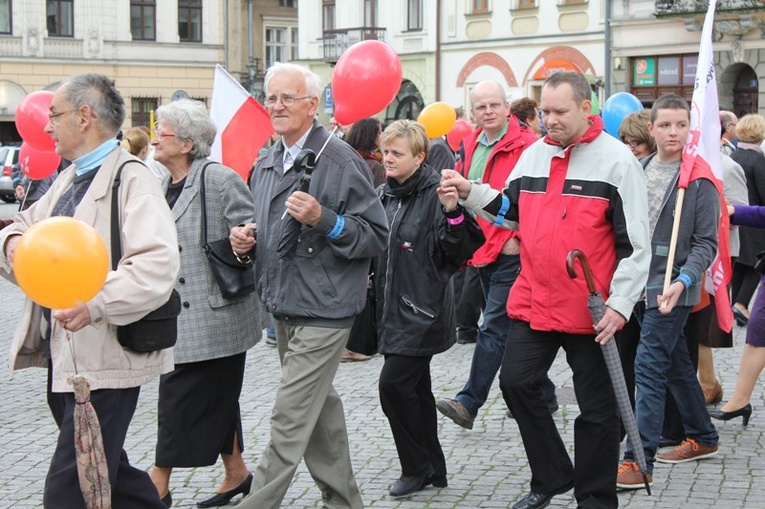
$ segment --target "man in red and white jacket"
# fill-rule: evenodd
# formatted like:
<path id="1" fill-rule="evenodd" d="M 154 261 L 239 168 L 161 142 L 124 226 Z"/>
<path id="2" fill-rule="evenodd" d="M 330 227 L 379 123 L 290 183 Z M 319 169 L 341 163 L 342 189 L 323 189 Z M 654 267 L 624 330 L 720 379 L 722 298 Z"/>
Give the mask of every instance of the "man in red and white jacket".
<path id="1" fill-rule="evenodd" d="M 548 136 L 523 153 L 503 192 L 468 182 L 455 171 L 443 171 L 442 188 L 456 187 L 467 208 L 505 228 L 517 228 L 521 237 L 521 272 L 507 300 L 511 326 L 499 384 L 520 428 L 532 474 L 530 490 L 512 509 L 534 509 L 547 506 L 554 496 L 574 488 L 579 508 L 617 508 L 615 466 L 619 453 L 619 426 L 614 395 L 599 344 L 605 344 L 627 320 L 646 283 L 650 258 L 646 186 L 642 169 L 627 147 L 605 132 L 600 117 L 589 115 L 591 91 L 587 79 L 577 72 L 559 72 L 548 77 L 542 90 L 541 107 Z M 574 381 L 580 413 L 575 422 L 575 459 L 573 463 L 537 387 L 562 346 L 565 350 Z M 583 278 L 570 279 L 566 270 L 566 254 L 576 248 L 587 255 L 599 290 L 608 301 L 604 318 L 593 327 L 587 305 L 588 292 Z"/>
<path id="2" fill-rule="evenodd" d="M 454 399 L 445 398 L 436 402 L 439 411 L 464 428 L 471 429 L 478 411 L 485 403 L 504 356 L 510 322 L 506 309 L 508 295 L 520 269 L 520 245 L 517 231 L 496 228 L 488 221 L 479 217 L 478 222 L 486 238 L 485 243 L 475 252 L 466 269 L 477 268 L 484 297 L 483 322 L 479 330 L 468 379 L 464 387 Z M 492 189 L 501 190 L 524 150 L 537 141 L 537 136 L 510 113 L 510 108 L 503 86 L 494 80 L 477 83 L 471 92 L 471 112 L 479 127 L 463 140 L 459 159 L 454 170 L 471 181 L 488 184 Z M 544 392 L 546 401 L 557 409 L 554 384 L 545 376 Z"/>

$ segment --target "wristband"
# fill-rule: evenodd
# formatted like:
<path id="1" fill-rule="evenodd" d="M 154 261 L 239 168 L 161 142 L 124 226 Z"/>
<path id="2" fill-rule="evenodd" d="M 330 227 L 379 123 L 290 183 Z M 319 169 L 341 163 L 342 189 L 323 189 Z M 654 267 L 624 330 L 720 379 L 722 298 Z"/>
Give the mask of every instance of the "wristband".
<path id="1" fill-rule="evenodd" d="M 447 220 L 448 224 L 453 225 L 457 225 L 461 224 L 464 220 L 464 214 L 460 214 L 459 216 L 455 218 L 451 218 L 447 217 Z"/>
<path id="2" fill-rule="evenodd" d="M 675 281 L 680 281 L 684 285 L 686 289 L 690 287 L 692 284 L 691 277 L 686 274 L 683 273 L 679 274 Z"/>

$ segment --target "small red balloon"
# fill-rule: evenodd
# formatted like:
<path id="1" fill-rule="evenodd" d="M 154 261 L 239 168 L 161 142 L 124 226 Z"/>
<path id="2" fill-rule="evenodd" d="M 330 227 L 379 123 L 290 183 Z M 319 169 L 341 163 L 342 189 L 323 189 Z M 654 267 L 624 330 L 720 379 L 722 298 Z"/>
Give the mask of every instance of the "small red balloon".
<path id="1" fill-rule="evenodd" d="M 44 131 L 45 127 L 49 121 L 49 115 L 54 93 L 50 91 L 37 91 L 29 94 L 20 102 L 17 108 L 15 121 L 17 130 L 24 141 L 36 149 L 46 152 L 51 152 L 55 151 L 55 140 Z"/>
<path id="2" fill-rule="evenodd" d="M 375 115 L 388 106 L 397 95 L 401 85 L 402 73 L 402 64 L 395 50 L 381 41 L 368 40 L 353 45 L 341 55 L 334 69 L 332 80 L 332 89 L 335 106 L 334 116 L 340 124 L 349 125 L 358 120 Z"/>
<path id="3" fill-rule="evenodd" d="M 472 125 L 467 121 L 463 119 L 458 119 L 455 123 L 452 129 L 446 134 L 447 141 L 452 150 L 455 152 L 459 150 L 460 142 L 473 131 Z"/>
<path id="4" fill-rule="evenodd" d="M 53 174 L 58 168 L 62 158 L 54 152 L 42 151 L 35 148 L 26 142 L 23 142 L 19 154 L 19 164 L 22 171 L 33 180 L 39 180 L 44 179 Z"/>

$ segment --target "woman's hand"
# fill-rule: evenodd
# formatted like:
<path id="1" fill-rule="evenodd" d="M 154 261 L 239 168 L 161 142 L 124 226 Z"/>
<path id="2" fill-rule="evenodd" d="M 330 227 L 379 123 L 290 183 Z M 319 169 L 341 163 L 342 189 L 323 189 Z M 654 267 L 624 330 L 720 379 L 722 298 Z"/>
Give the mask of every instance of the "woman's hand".
<path id="1" fill-rule="evenodd" d="M 458 194 L 459 198 L 465 199 L 469 195 L 471 188 L 471 183 L 456 171 L 450 169 L 442 170 L 441 188 L 447 188 L 454 187 Z"/>
<path id="2" fill-rule="evenodd" d="M 256 242 L 253 231 L 253 224 L 238 226 L 231 229 L 230 236 L 229 238 L 234 254 L 243 254 L 248 252 L 255 246 Z"/>
<path id="3" fill-rule="evenodd" d="M 440 201 L 446 212 L 451 212 L 457 209 L 458 203 L 459 198 L 457 189 L 453 185 L 448 187 L 441 187 L 437 188 L 437 192 L 439 196 Z"/>
<path id="4" fill-rule="evenodd" d="M 21 235 L 12 235 L 6 240 L 5 247 L 5 255 L 9 266 L 13 271 L 13 267 L 15 250 L 21 238 Z"/>

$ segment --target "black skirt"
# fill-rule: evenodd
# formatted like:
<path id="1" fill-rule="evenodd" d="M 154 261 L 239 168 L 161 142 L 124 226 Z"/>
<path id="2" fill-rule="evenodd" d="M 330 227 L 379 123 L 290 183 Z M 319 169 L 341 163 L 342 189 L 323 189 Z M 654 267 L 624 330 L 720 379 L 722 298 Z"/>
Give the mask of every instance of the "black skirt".
<path id="1" fill-rule="evenodd" d="M 239 400 L 242 387 L 246 356 L 244 352 L 233 356 L 213 360 L 175 365 L 175 370 L 160 377 L 158 405 L 158 433 L 155 464 L 160 467 L 195 467 L 214 465 L 220 453 L 231 454 L 235 438 L 238 442 L 240 452 L 244 450 Z"/>

